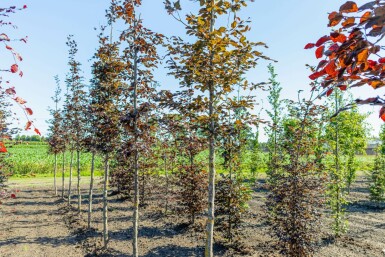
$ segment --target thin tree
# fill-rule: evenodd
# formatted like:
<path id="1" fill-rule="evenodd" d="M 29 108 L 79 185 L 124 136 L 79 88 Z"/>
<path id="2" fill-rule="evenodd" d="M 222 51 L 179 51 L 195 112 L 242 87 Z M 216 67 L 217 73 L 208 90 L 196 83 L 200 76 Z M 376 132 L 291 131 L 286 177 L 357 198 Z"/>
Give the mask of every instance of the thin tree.
<path id="1" fill-rule="evenodd" d="M 235 14 L 248 4 L 245 0 L 235 2 L 229 1 L 203 0 L 199 2 L 200 8 L 197 14 L 188 14 L 183 21 L 179 12 L 181 8 L 180 1 L 174 1 L 166 0 L 166 10 L 185 26 L 186 32 L 193 43 L 188 43 L 177 37 L 173 38 L 169 48 L 171 58 L 169 67 L 173 75 L 178 79 L 187 80 L 193 85 L 197 92 L 194 100 L 201 109 L 196 111 L 202 113 L 198 118 L 201 123 L 201 127 L 206 133 L 209 152 L 208 164 L 209 178 L 205 256 L 213 256 L 214 207 L 215 197 L 215 150 L 218 133 L 218 115 L 221 107 L 220 102 L 224 95 L 234 91 L 234 86 L 242 82 L 242 89 L 252 88 L 256 85 L 251 84 L 246 80 L 241 81 L 246 71 L 256 66 L 258 58 L 267 58 L 262 53 L 256 50 L 256 46 L 264 46 L 264 44 L 251 42 L 246 38 L 245 33 L 250 30 L 249 21 L 243 20 Z M 215 27 L 215 22 L 221 18 L 224 23 L 228 20 L 228 26 Z M 233 14 L 233 19 L 229 18 L 229 14 Z"/>
<path id="2" fill-rule="evenodd" d="M 111 15 L 113 10 L 111 9 L 107 13 L 108 23 L 110 30 L 109 36 L 105 36 L 103 27 L 99 37 L 99 47 L 95 56 L 95 61 L 92 67 L 93 78 L 92 81 L 92 87 L 90 91 L 91 101 L 90 108 L 92 111 L 93 117 L 90 125 L 94 127 L 94 148 L 103 156 L 104 168 L 103 195 L 103 247 L 107 248 L 109 239 L 108 220 L 108 196 L 109 172 L 110 160 L 115 151 L 120 135 L 120 125 L 119 104 L 122 87 L 121 81 L 122 79 L 121 75 L 125 65 L 120 61 L 119 50 L 119 44 L 112 41 L 113 24 L 114 20 Z"/>
<path id="3" fill-rule="evenodd" d="M 56 89 L 53 97 L 52 98 L 55 104 L 55 108 L 50 110 L 51 116 L 52 114 L 52 119 L 49 121 L 50 125 L 49 129 L 50 133 L 48 139 L 49 147 L 49 151 L 54 154 L 54 187 L 55 197 L 58 193 L 57 180 L 57 173 L 58 155 L 63 152 L 65 147 L 65 143 L 62 136 L 62 132 L 61 121 L 62 123 L 60 112 L 58 105 L 61 99 L 60 95 L 61 95 L 60 81 L 58 77 L 59 76 L 55 76 L 56 85 Z"/>
<path id="4" fill-rule="evenodd" d="M 80 153 L 82 149 L 82 141 L 84 137 L 84 123 L 85 125 L 84 109 L 86 96 L 86 92 L 84 90 L 84 85 L 80 67 L 81 65 L 76 59 L 76 55 L 78 51 L 77 44 L 72 35 L 67 37 L 67 45 L 69 48 L 69 60 L 68 64 L 70 68 L 69 72 L 66 79 L 66 83 L 69 88 L 70 92 L 69 100 L 70 102 L 67 114 L 68 120 L 71 125 L 71 133 L 73 150 L 71 152 L 71 165 L 72 163 L 73 151 L 76 151 L 76 160 L 77 182 L 77 203 L 78 201 L 77 208 L 80 213 L 81 209 L 81 203 L 82 201 L 80 184 L 81 180 L 80 171 Z M 72 164 L 70 167 L 70 171 L 72 174 Z M 69 202 L 71 197 L 69 196 Z"/>
<path id="5" fill-rule="evenodd" d="M 149 142 L 151 135 L 151 130 L 155 128 L 148 123 L 151 119 L 150 114 L 151 110 L 155 107 L 154 102 L 150 100 L 155 97 L 154 83 L 152 72 L 157 66 L 159 59 L 156 46 L 162 43 L 163 35 L 155 33 L 144 27 L 142 18 L 135 11 L 141 4 L 141 0 L 126 0 L 116 6 L 116 13 L 118 18 L 124 21 L 126 28 L 121 34 L 120 39 L 122 43 L 126 44 L 122 58 L 126 65 L 125 77 L 129 85 L 127 92 L 132 105 L 128 106 L 125 116 L 122 120 L 125 125 L 125 132 L 131 148 L 134 177 L 134 200 L 133 223 L 133 257 L 139 256 L 138 243 L 139 205 L 139 162 L 140 154 L 148 150 L 145 143 Z"/>

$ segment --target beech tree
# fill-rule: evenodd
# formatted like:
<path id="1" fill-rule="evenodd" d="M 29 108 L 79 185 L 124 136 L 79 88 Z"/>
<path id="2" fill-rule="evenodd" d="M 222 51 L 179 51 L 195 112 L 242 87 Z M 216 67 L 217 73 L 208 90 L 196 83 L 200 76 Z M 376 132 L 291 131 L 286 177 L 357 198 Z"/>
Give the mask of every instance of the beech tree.
<path id="1" fill-rule="evenodd" d="M 124 117 L 122 119 L 127 137 L 127 142 L 130 146 L 134 175 L 134 202 L 133 225 L 133 257 L 139 256 L 138 243 L 139 205 L 139 172 L 141 167 L 139 167 L 140 156 L 145 154 L 151 150 L 147 143 L 154 139 L 152 133 L 156 129 L 152 122 L 151 111 L 155 108 L 155 104 L 153 100 L 155 96 L 154 80 L 152 72 L 157 66 L 159 59 L 156 46 L 162 43 L 163 35 L 155 33 L 144 27 L 142 19 L 137 15 L 136 10 L 141 4 L 141 0 L 126 0 L 116 5 L 115 10 L 118 18 L 124 21 L 126 28 L 120 35 L 120 41 L 126 45 L 123 51 L 122 61 L 125 62 L 126 70 L 125 68 L 124 77 L 128 84 L 127 95 L 131 102 L 130 106 L 127 106 Z"/>
<path id="2" fill-rule="evenodd" d="M 8 153 L 3 139 L 10 138 L 13 131 L 8 126 L 9 119 L 17 119 L 9 109 L 12 106 L 8 100 L 12 100 L 12 102 L 20 107 L 26 116 L 27 121 L 24 129 L 29 130 L 33 127 L 36 134 L 41 135 L 39 130 L 34 125 L 28 116 L 33 114 L 33 110 L 25 105 L 27 102 L 16 94 L 16 89 L 9 85 L 10 81 L 4 78 L 8 73 L 17 74 L 21 77 L 23 76 L 23 72 L 19 69 L 19 64 L 23 59 L 21 55 L 10 44 L 18 41 L 27 42 L 27 37 L 18 39 L 8 35 L 6 33 L 0 32 L 0 43 L 4 45 L 6 50 L 10 53 L 13 59 L 13 63 L 5 68 L 0 67 L 0 101 L 0 127 L 1 131 L 0 140 L 0 200 L 8 197 L 8 194 L 3 190 L 7 178 L 9 174 L 5 171 L 6 169 L 4 161 L 5 156 L 4 153 Z M 15 6 L 0 8 L 0 27 L 5 27 L 18 28 L 9 19 L 10 15 L 27 8 L 25 4 L 21 9 Z M 15 194 L 10 195 L 15 197 Z"/>
<path id="3" fill-rule="evenodd" d="M 69 60 L 68 64 L 70 68 L 69 72 L 66 78 L 66 83 L 69 90 L 69 94 L 67 102 L 67 120 L 70 124 L 71 150 L 70 178 L 72 174 L 73 151 L 76 151 L 77 185 L 78 206 L 77 208 L 80 213 L 81 210 L 81 194 L 80 183 L 81 179 L 80 172 L 80 153 L 82 149 L 82 142 L 84 138 L 83 130 L 85 122 L 84 108 L 86 101 L 86 93 L 84 90 L 84 79 L 81 74 L 80 63 L 76 59 L 76 55 L 78 51 L 77 44 L 72 35 L 67 37 L 67 45 L 69 48 Z M 69 202 L 71 198 L 71 188 L 69 188 Z M 70 186 L 71 184 L 71 178 L 70 179 Z"/>
<path id="4" fill-rule="evenodd" d="M 49 127 L 50 135 L 48 136 L 49 152 L 54 154 L 54 187 L 55 195 L 56 197 L 58 192 L 57 183 L 57 173 L 58 155 L 65 150 L 65 141 L 63 140 L 62 133 L 63 133 L 61 125 L 62 121 L 61 111 L 58 107 L 61 97 L 60 98 L 61 93 L 60 82 L 58 76 L 55 76 L 56 85 L 56 89 L 54 95 L 52 99 L 55 104 L 55 108 L 49 110 L 53 119 L 49 120 L 50 125 Z"/>
<path id="5" fill-rule="evenodd" d="M 114 153 L 120 137 L 120 117 L 119 102 L 122 91 L 121 74 L 125 68 L 125 64 L 121 62 L 119 54 L 119 43 L 113 41 L 112 36 L 114 18 L 113 17 L 113 5 L 107 14 L 108 24 L 111 28 L 110 36 L 104 36 L 104 27 L 99 37 L 99 42 L 100 46 L 95 55 L 95 61 L 92 67 L 93 78 L 92 83 L 92 87 L 90 91 L 91 101 L 90 107 L 94 116 L 91 122 L 91 126 L 94 127 L 95 135 L 95 147 L 99 153 L 103 156 L 104 162 L 103 208 L 103 247 L 107 248 L 109 239 L 108 228 L 108 196 L 109 172 L 110 160 Z"/>
<path id="6" fill-rule="evenodd" d="M 215 195 L 215 150 L 218 133 L 218 115 L 221 111 L 220 103 L 225 95 L 234 91 L 234 87 L 240 83 L 243 89 L 252 89 L 257 86 L 243 79 L 245 72 L 255 67 L 257 58 L 267 58 L 262 53 L 256 50 L 256 46 L 266 46 L 260 42 L 251 42 L 246 38 L 245 33 L 250 30 L 249 21 L 242 20 L 236 13 L 248 4 L 245 0 L 229 1 L 203 0 L 199 2 L 200 9 L 197 14 L 187 14 L 184 21 L 178 13 L 181 9 L 180 1 L 173 2 L 166 0 L 166 10 L 185 26 L 186 34 L 192 39 L 192 43 L 184 42 L 181 38 L 174 37 L 168 47 L 170 55 L 170 73 L 180 80 L 186 80 L 194 86 L 196 92 L 193 101 L 202 108 L 196 111 L 200 113 L 198 119 L 201 123 L 201 127 L 206 133 L 207 143 L 209 150 L 209 174 L 208 205 L 205 256 L 213 256 L 214 207 Z M 216 21 L 222 17 L 226 20 L 229 14 L 234 14 L 228 26 L 215 26 Z"/>
<path id="7" fill-rule="evenodd" d="M 303 100 L 299 102 L 289 101 L 288 103 L 289 115 L 282 122 L 283 129 L 278 141 L 280 150 L 277 155 L 282 161 L 279 162 L 276 168 L 270 171 L 269 187 L 270 191 L 266 203 L 269 213 L 269 220 L 271 224 L 271 233 L 278 238 L 278 245 L 281 253 L 287 256 L 311 256 L 315 250 L 316 244 L 320 236 L 320 217 L 323 204 L 323 195 L 325 188 L 326 174 L 318 163 L 319 156 L 316 153 L 319 144 L 323 145 L 323 142 L 317 139 L 318 135 L 318 125 L 323 122 L 321 114 L 325 111 L 323 107 L 313 104 L 314 98 L 308 100 Z"/>

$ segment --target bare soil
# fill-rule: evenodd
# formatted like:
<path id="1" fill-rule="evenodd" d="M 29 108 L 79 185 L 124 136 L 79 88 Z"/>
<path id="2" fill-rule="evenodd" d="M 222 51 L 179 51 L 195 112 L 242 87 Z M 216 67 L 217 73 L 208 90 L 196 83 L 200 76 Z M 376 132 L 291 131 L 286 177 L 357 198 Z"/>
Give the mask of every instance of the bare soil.
<path id="1" fill-rule="evenodd" d="M 97 189 L 94 203 L 93 230 L 87 232 L 87 181 L 83 180 L 83 202 L 82 211 L 80 216 L 75 208 L 77 201 L 76 196 L 72 201 L 72 207 L 68 206 L 66 202 L 54 196 L 50 185 L 51 181 L 27 182 L 19 181 L 12 181 L 11 185 L 21 190 L 16 199 L 12 199 L 0 206 L 0 257 L 35 257 L 46 256 L 50 257 L 63 256 L 69 257 L 86 256 L 132 256 L 131 235 L 131 227 L 132 203 L 128 200 L 122 200 L 116 195 L 110 197 L 109 217 L 110 235 L 109 250 L 101 249 L 102 210 L 101 191 Z M 353 186 L 349 197 L 350 203 L 347 207 L 349 226 L 348 234 L 337 239 L 333 239 L 329 227 L 331 221 L 325 210 L 324 226 L 322 228 L 322 236 L 316 256 L 384 256 L 385 242 L 385 205 L 377 206 L 369 201 L 368 183 L 363 176 Z M 192 226 L 186 225 L 188 220 L 173 212 L 174 202 L 170 199 L 171 210 L 165 216 L 164 209 L 164 198 L 154 192 L 141 209 L 139 238 L 140 256 L 147 257 L 176 257 L 203 256 L 205 235 L 204 228 L 205 219 L 203 215 L 198 217 L 196 224 Z M 253 199 L 250 203 L 250 211 L 246 216 L 245 222 L 242 226 L 240 238 L 236 243 L 228 244 L 218 231 L 215 236 L 216 242 L 214 247 L 216 256 L 279 256 L 265 219 L 264 204 L 266 192 L 263 188 L 263 179 L 254 188 Z"/>

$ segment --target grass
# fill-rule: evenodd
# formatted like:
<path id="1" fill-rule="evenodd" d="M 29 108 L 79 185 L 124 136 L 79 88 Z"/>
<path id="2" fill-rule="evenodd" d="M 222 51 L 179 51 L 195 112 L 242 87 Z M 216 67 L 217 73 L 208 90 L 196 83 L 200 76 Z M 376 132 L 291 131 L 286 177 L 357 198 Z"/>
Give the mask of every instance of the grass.
<path id="1" fill-rule="evenodd" d="M 49 177 L 53 177 L 54 155 L 48 153 L 48 146 L 46 143 L 36 142 L 32 144 L 6 145 L 9 152 L 9 157 L 6 158 L 6 162 L 12 167 L 13 178 L 36 177 L 40 178 Z M 358 171 L 365 172 L 371 170 L 375 156 L 365 155 L 357 155 Z M 90 153 L 82 153 L 80 158 L 81 176 L 90 176 L 91 155 Z M 252 156 L 247 152 L 242 161 L 241 173 L 247 177 L 251 176 L 250 167 L 252 165 L 254 156 Z M 100 157 L 95 157 L 95 175 L 100 177 L 103 173 L 102 162 Z M 219 153 L 216 159 L 216 165 L 218 174 L 226 172 L 221 169 L 223 160 L 222 156 Z M 65 176 L 68 177 L 69 173 L 70 153 L 68 151 L 65 156 Z M 197 156 L 197 161 L 201 161 L 206 166 L 208 151 L 204 151 Z M 61 176 L 62 166 L 62 153 L 58 157 L 58 176 Z M 255 175 L 265 173 L 266 168 L 263 164 Z M 267 153 L 261 153 L 263 161 L 267 161 Z M 73 171 L 75 175 L 75 161 L 74 163 Z M 328 156 L 329 159 L 333 157 Z"/>
<path id="2" fill-rule="evenodd" d="M 11 167 L 12 177 L 53 177 L 54 159 L 54 155 L 48 153 L 48 145 L 44 143 L 32 144 L 8 145 L 7 148 L 9 155 L 4 161 Z M 91 153 L 82 153 L 80 160 L 80 172 L 82 176 L 89 176 L 91 167 Z M 95 172 L 96 176 L 100 176 L 102 173 L 102 163 L 100 158 L 95 158 Z M 70 153 L 68 151 L 65 156 L 65 176 L 68 177 L 69 175 Z M 62 153 L 58 157 L 58 175 L 61 176 L 62 166 Z M 76 170 L 74 161 L 73 171 L 75 175 Z"/>

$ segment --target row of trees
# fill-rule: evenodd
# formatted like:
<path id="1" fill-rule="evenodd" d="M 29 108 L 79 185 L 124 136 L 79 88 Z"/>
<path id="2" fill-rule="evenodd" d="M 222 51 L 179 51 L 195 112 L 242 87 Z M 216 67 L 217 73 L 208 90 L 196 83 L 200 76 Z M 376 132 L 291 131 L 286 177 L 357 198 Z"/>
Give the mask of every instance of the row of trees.
<path id="1" fill-rule="evenodd" d="M 77 164 L 77 210 L 81 212 L 81 198 L 79 157 L 82 152 L 87 151 L 104 159 L 103 212 L 103 241 L 106 248 L 108 243 L 108 193 L 109 183 L 133 201 L 133 256 L 139 256 L 138 233 L 140 208 L 149 195 L 149 187 L 157 184 L 162 186 L 165 216 L 170 210 L 169 198 L 176 198 L 180 206 L 179 210 L 192 223 L 204 211 L 207 200 L 206 256 L 213 256 L 213 236 L 215 219 L 228 241 L 233 242 L 250 198 L 250 191 L 243 181 L 242 165 L 245 152 L 252 150 L 254 172 L 261 168 L 258 139 L 260 118 L 252 113 L 256 99 L 249 93 L 263 86 L 246 81 L 245 72 L 255 67 L 257 58 L 269 59 L 255 49 L 265 44 L 248 41 L 244 33 L 250 30 L 249 22 L 241 19 L 237 13 L 248 4 L 244 0 L 226 1 L 199 1 L 199 11 L 195 14 L 187 14 L 184 20 L 180 1 L 166 1 L 166 10 L 183 24 L 190 39 L 186 41 L 179 37 L 171 37 L 166 41 L 164 36 L 145 28 L 140 17 L 136 12 L 142 1 L 113 1 L 107 13 L 108 25 L 102 28 L 99 37 L 100 45 L 94 57 L 91 85 L 87 91 L 80 70 L 80 63 L 76 61 L 77 46 L 72 37 L 68 38 L 70 70 L 66 78 L 67 90 L 63 107 L 59 110 L 60 94 L 59 85 L 53 99 L 56 104 L 52 112 L 49 143 L 51 151 L 55 156 L 55 193 L 59 193 L 56 181 L 58 155 L 71 154 L 69 189 L 66 193 L 70 204 L 72 196 L 72 175 L 73 163 Z M 318 240 L 322 209 L 327 198 L 333 217 L 333 230 L 337 237 L 346 231 L 346 218 L 344 214 L 344 205 L 356 173 L 355 154 L 365 147 L 367 131 L 364 123 L 365 115 L 359 113 L 356 106 L 348 105 L 352 101 L 345 95 L 346 85 L 332 90 L 315 82 L 311 83 L 312 95 L 306 100 L 298 96 L 298 101 L 280 100 L 281 87 L 276 80 L 274 68 L 270 66 L 269 101 L 271 122 L 267 129 L 269 154 L 267 172 L 269 192 L 267 207 L 272 232 L 278 239 L 282 252 L 290 256 L 307 256 L 312 253 Z M 167 46 L 167 66 L 170 72 L 179 82 L 181 88 L 176 92 L 164 91 L 152 74 L 161 61 L 157 51 L 162 44 Z M 89 192 L 88 227 L 92 227 L 93 167 Z M 315 104 L 317 97 L 323 94 L 334 96 L 334 100 L 320 105 Z M 219 167 L 226 172 L 217 180 L 216 169 L 218 154 L 223 160 Z M 124 28 L 114 41 L 114 27 L 124 23 Z M 65 164 L 63 160 L 61 196 L 65 197 L 64 178 Z M 215 26 L 228 18 L 228 14 L 232 18 L 228 26 Z M 335 117 L 335 113 L 347 105 L 349 110 Z M 252 144 L 248 142 L 255 126 L 257 131 Z M 204 152 L 207 162 L 201 162 L 197 156 Z M 176 185 L 179 191 L 171 190 L 171 184 Z M 151 179 L 157 179 L 163 183 L 151 183 Z M 287 114 L 281 111 L 285 105 L 288 109 Z"/>

